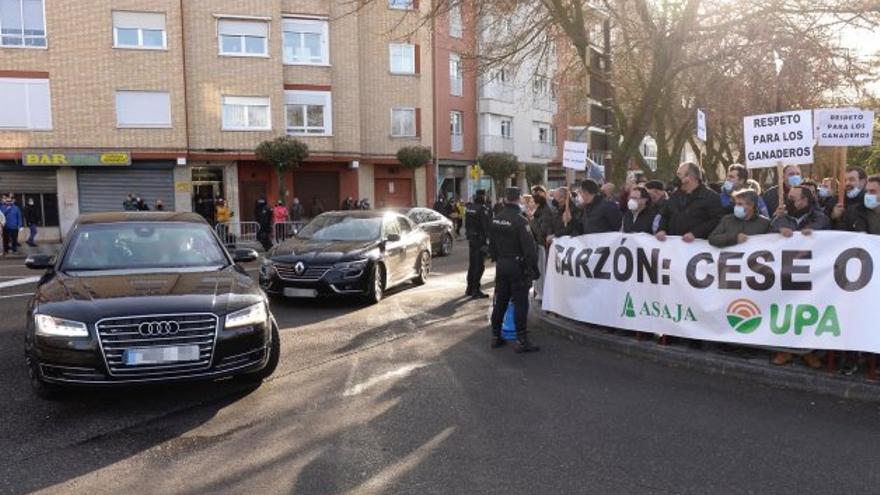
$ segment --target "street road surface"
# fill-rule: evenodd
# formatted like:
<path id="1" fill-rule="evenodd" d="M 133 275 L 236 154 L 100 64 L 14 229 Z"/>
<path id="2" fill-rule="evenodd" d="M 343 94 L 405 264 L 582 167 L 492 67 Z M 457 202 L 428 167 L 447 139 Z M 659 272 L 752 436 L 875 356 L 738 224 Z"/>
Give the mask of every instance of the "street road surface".
<path id="1" fill-rule="evenodd" d="M 377 307 L 342 301 L 280 302 L 272 306 L 281 327 L 282 360 L 276 375 L 257 389 L 229 382 L 117 391 L 78 392 L 59 402 L 42 401 L 30 393 L 23 362 L 22 347 L 26 294 L 34 289 L 20 260 L 2 260 L 0 268 L 0 493 L 117 494 L 163 493 L 430 494 L 679 493 L 878 493 L 879 485 L 880 408 L 876 405 L 768 388 L 750 383 L 674 369 L 577 345 L 537 330 L 533 339 L 543 347 L 538 354 L 515 355 L 511 348 L 489 350 L 488 301 L 464 300 L 467 248 L 459 244 L 450 258 L 435 259 L 435 272 L 425 287 L 396 289 Z"/>

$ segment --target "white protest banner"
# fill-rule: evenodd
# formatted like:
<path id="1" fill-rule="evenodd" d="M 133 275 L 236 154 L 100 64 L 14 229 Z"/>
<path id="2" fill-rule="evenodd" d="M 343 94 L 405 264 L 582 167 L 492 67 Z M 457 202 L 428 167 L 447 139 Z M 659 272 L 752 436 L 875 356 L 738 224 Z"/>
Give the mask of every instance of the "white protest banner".
<path id="1" fill-rule="evenodd" d="M 707 140 L 707 126 L 706 117 L 705 113 L 701 110 L 697 108 L 697 138 L 704 142 Z"/>
<path id="2" fill-rule="evenodd" d="M 880 298 L 880 277 L 873 279 L 873 270 L 880 265 L 880 236 L 830 231 L 784 238 L 776 233 L 751 237 L 745 243 L 721 250 L 700 239 L 689 244 L 674 236 L 661 243 L 651 235 L 611 233 L 555 238 L 550 250 L 543 294 L 543 309 L 574 320 L 623 329 L 664 334 L 702 340 L 795 348 L 846 350 L 880 353 L 880 333 L 877 329 L 877 302 Z"/>
<path id="3" fill-rule="evenodd" d="M 564 141 L 563 160 L 563 167 L 578 170 L 586 170 L 587 162 L 587 142 Z"/>
<path id="4" fill-rule="evenodd" d="M 874 122 L 874 112 L 848 108 L 839 109 L 815 109 L 818 145 L 825 147 L 839 147 L 870 146 L 872 142 Z"/>
<path id="5" fill-rule="evenodd" d="M 746 167 L 751 168 L 760 168 L 781 165 L 803 165 L 813 163 L 813 141 L 812 110 L 802 110 L 744 117 L 744 133 L 746 156 Z"/>

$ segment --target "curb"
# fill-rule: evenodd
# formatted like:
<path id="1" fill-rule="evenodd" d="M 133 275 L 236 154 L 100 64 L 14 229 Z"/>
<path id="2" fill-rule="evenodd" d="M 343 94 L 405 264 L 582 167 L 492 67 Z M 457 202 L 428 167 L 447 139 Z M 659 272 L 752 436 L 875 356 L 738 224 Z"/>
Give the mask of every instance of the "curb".
<path id="1" fill-rule="evenodd" d="M 621 336 L 608 333 L 606 328 L 575 321 L 545 312 L 531 304 L 530 315 L 545 325 L 541 327 L 550 333 L 558 335 L 572 342 L 650 361 L 672 367 L 697 371 L 710 375 L 717 375 L 747 380 L 775 387 L 824 394 L 841 398 L 875 402 L 880 402 L 880 382 L 873 382 L 861 377 L 846 377 L 819 371 L 806 370 L 790 366 L 779 367 L 709 351 L 696 351 L 675 346 L 661 346 L 649 341 L 640 342 L 630 335 Z"/>

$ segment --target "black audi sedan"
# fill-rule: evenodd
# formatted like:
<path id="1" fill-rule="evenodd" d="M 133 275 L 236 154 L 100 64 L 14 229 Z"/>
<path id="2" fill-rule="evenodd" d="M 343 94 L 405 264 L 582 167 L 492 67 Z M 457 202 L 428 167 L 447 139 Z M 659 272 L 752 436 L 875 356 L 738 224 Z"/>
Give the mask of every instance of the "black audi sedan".
<path id="1" fill-rule="evenodd" d="M 304 226 L 295 236 L 272 248 L 263 261 L 260 272 L 260 283 L 267 293 L 286 297 L 313 298 L 321 296 L 359 296 L 372 303 L 379 302 L 388 288 L 410 281 L 420 284 L 425 283 L 431 268 L 431 246 L 429 236 L 406 217 L 391 211 L 371 210 L 367 211 L 338 211 L 323 213 Z"/>
<path id="2" fill-rule="evenodd" d="M 218 378 L 239 375 L 246 379 L 260 381 L 274 371 L 280 356 L 278 329 L 263 291 L 238 263 L 257 260 L 257 253 L 251 249 L 236 250 L 231 256 L 202 217 L 191 213 L 124 212 L 81 215 L 68 235 L 57 259 L 44 255 L 33 255 L 25 261 L 28 267 L 45 271 L 29 304 L 25 344 L 26 365 L 35 392 L 48 397 L 65 385 L 118 385 Z"/>
<path id="3" fill-rule="evenodd" d="M 454 223 L 448 218 L 434 210 L 422 207 L 416 207 L 410 209 L 405 212 L 406 216 L 423 230 L 429 234 L 431 241 L 433 253 L 439 256 L 448 256 L 452 250 L 454 239 Z"/>

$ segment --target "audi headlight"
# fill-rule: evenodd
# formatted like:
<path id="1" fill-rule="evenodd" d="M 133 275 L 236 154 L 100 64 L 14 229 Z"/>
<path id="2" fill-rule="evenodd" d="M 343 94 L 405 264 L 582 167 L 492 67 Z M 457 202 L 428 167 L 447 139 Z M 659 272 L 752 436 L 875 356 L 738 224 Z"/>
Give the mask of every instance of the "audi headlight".
<path id="1" fill-rule="evenodd" d="M 38 314 L 34 315 L 36 330 L 37 335 L 57 337 L 88 337 L 88 331 L 85 323 L 57 318 L 48 315 Z"/>
<path id="2" fill-rule="evenodd" d="M 268 316 L 266 306 L 264 301 L 226 315 L 225 328 L 233 328 L 258 325 L 267 322 Z"/>

